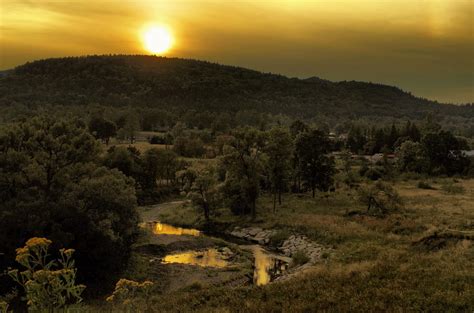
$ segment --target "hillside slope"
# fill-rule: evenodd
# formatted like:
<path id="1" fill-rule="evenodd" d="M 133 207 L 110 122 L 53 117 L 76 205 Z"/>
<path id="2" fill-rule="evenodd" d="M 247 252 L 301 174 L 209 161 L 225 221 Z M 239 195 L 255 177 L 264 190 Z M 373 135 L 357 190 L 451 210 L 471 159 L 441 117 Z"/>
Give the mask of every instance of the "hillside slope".
<path id="1" fill-rule="evenodd" d="M 233 111 L 252 109 L 262 112 L 286 114 L 294 117 L 309 118 L 321 114 L 334 117 L 342 116 L 346 117 L 377 116 L 401 118 L 405 117 L 420 118 L 428 112 L 434 112 L 453 116 L 474 117 L 474 106 L 458 106 L 443 104 L 415 97 L 395 87 L 371 83 L 355 82 L 331 82 L 314 77 L 304 80 L 259 72 L 242 68 L 228 66 L 193 60 L 147 56 L 88 56 L 40 60 L 20 66 L 0 77 L 0 106 L 14 105 L 18 103 L 33 107 L 46 104 L 61 105 L 83 105 L 94 103 L 110 106 L 136 105 L 178 110 L 196 109 L 214 111 Z"/>

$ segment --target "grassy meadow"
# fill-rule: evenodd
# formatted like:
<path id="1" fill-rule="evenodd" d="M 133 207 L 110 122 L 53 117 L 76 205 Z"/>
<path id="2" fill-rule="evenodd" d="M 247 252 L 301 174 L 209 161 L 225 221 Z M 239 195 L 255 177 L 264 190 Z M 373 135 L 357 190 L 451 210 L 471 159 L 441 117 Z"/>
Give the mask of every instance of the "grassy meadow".
<path id="1" fill-rule="evenodd" d="M 473 231 L 474 225 L 474 180 L 456 180 L 444 178 L 425 181 L 431 189 L 419 188 L 419 180 L 398 181 L 394 185 L 404 201 L 404 210 L 384 217 L 374 217 L 363 214 L 351 215 L 347 213 L 355 210 L 363 212 L 366 208 L 357 202 L 355 190 L 341 188 L 333 193 L 317 195 L 314 199 L 307 195 L 284 195 L 282 205 L 273 214 L 271 196 L 265 195 L 259 199 L 257 220 L 246 219 L 231 215 L 227 209 L 216 210 L 213 217 L 216 226 L 230 229 L 234 226 L 246 226 L 253 225 L 279 230 L 277 236 L 288 236 L 293 233 L 303 234 L 329 248 L 320 263 L 290 280 L 275 283 L 262 287 L 244 287 L 232 288 L 215 285 L 197 285 L 192 288 L 183 288 L 172 294 L 155 294 L 151 297 L 149 307 L 156 311 L 201 312 L 329 312 L 348 311 L 379 312 L 383 311 L 398 312 L 419 311 L 444 312 L 470 312 L 474 307 L 474 248 L 470 240 L 442 238 L 425 241 L 423 239 L 445 230 Z M 162 221 L 170 224 L 192 226 L 200 225 L 203 221 L 200 213 L 188 204 L 165 206 L 157 217 Z M 447 186 L 459 186 L 453 194 Z"/>

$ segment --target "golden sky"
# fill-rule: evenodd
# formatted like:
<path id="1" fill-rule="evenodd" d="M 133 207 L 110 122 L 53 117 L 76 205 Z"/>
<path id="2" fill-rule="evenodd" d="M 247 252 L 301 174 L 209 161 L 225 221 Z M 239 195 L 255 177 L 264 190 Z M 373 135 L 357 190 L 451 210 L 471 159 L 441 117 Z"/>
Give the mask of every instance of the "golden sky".
<path id="1" fill-rule="evenodd" d="M 153 24 L 166 26 L 174 34 L 173 47 L 165 54 L 169 56 L 203 59 L 301 78 L 317 76 L 331 80 L 358 80 L 384 83 L 398 86 L 417 95 L 445 102 L 474 102 L 474 0 L 281 0 L 277 1 L 263 0 L 252 1 L 150 0 L 119 1 L 105 0 L 0 0 L 0 69 L 7 69 L 28 61 L 42 58 L 74 55 L 118 53 L 125 54 L 146 54 L 141 36 L 145 26 Z"/>

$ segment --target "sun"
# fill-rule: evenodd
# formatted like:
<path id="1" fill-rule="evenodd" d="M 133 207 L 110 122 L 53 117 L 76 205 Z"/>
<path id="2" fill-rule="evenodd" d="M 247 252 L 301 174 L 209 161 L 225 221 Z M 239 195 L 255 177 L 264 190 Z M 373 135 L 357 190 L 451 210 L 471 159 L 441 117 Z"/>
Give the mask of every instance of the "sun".
<path id="1" fill-rule="evenodd" d="M 169 29 L 163 26 L 149 26 L 144 29 L 142 34 L 142 38 L 144 45 L 145 49 L 151 53 L 156 54 L 162 54 L 167 52 L 172 47 L 173 43 L 173 37 Z"/>

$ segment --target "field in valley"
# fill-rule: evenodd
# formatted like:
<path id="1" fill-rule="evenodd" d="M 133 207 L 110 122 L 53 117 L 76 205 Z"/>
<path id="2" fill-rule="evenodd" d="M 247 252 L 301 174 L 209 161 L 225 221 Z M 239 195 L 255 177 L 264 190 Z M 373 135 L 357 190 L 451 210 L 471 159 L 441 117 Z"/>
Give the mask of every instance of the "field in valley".
<path id="1" fill-rule="evenodd" d="M 232 216 L 227 209 L 217 210 L 213 215 L 214 227 L 228 230 L 236 226 L 256 226 L 277 231 L 276 237 L 287 237 L 293 234 L 305 235 L 310 239 L 325 246 L 327 250 L 320 262 L 290 279 L 260 287 L 249 286 L 235 287 L 221 284 L 212 271 L 202 270 L 202 274 L 193 274 L 199 283 L 179 285 L 174 280 L 185 272 L 179 272 L 173 276 L 168 272 L 149 274 L 155 267 L 148 264 L 146 259 L 149 255 L 136 252 L 129 279 L 156 279 L 158 288 L 150 299 L 150 305 L 157 311 L 237 312 L 269 312 L 292 311 L 304 312 L 325 311 L 362 311 L 366 312 L 426 310 L 436 312 L 462 311 L 467 312 L 474 308 L 474 247 L 468 237 L 472 238 L 474 215 L 474 179 L 453 181 L 453 179 L 426 180 L 432 189 L 419 189 L 417 180 L 397 181 L 394 186 L 404 201 L 404 209 L 384 217 L 376 217 L 363 214 L 365 207 L 357 202 L 355 190 L 342 188 L 333 193 L 322 193 L 313 198 L 309 195 L 283 195 L 283 205 L 273 214 L 271 199 L 267 194 L 260 198 L 258 205 L 258 217 L 254 220 Z M 142 209 L 142 215 L 147 219 L 157 219 L 168 224 L 198 227 L 204 225 L 200 213 L 187 202 L 162 206 L 159 210 Z M 180 250 L 202 248 L 217 244 L 203 240 L 193 246 L 174 244 L 173 248 Z M 435 235 L 456 230 L 464 234 L 466 239 L 436 236 Z M 444 186 L 458 186 L 455 193 Z M 154 242 L 165 249 L 169 243 Z M 349 214 L 358 210 L 362 214 Z M 168 293 L 169 288 L 173 289 L 173 294 Z"/>

